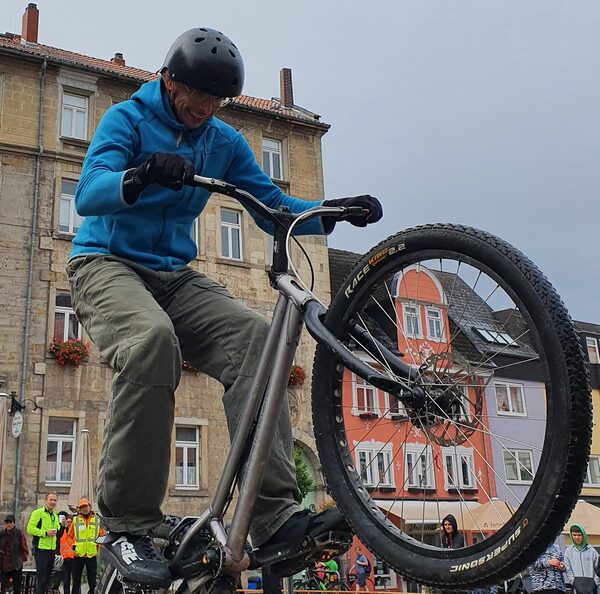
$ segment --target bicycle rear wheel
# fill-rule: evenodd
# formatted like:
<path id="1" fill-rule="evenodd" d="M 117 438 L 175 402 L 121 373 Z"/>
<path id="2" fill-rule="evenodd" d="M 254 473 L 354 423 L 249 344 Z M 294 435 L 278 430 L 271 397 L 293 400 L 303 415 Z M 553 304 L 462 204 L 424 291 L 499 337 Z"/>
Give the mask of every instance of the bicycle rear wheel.
<path id="1" fill-rule="evenodd" d="M 313 421 L 320 458 L 330 493 L 362 541 L 379 557 L 402 574 L 423 583 L 464 589 L 501 581 L 524 569 L 557 535 L 573 507 L 585 475 L 591 437 L 591 391 L 581 343 L 565 307 L 547 279 L 523 254 L 499 238 L 475 229 L 451 225 L 432 225 L 410 229 L 387 239 L 358 260 L 333 299 L 324 323 L 346 346 L 375 369 L 395 377 L 381 352 L 349 329 L 356 323 L 415 370 L 416 380 L 406 381 L 407 388 L 421 387 L 421 395 L 395 397 L 377 390 L 339 364 L 324 345 L 317 346 L 313 371 Z M 442 518 L 452 512 L 466 541 L 461 549 L 442 548 L 439 532 Z"/>

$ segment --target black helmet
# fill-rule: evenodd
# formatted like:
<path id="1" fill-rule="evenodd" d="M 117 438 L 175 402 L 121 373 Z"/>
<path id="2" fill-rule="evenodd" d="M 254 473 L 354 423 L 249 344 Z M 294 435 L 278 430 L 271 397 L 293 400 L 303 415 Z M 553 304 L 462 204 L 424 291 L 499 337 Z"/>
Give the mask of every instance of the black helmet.
<path id="1" fill-rule="evenodd" d="M 168 68 L 171 80 L 183 83 L 193 89 L 218 97 L 233 97 L 241 94 L 244 80 L 244 67 L 242 58 L 238 49 L 227 36 L 216 30 L 202 27 L 188 30 L 178 37 L 172 45 L 168 52 L 161 71 Z"/>

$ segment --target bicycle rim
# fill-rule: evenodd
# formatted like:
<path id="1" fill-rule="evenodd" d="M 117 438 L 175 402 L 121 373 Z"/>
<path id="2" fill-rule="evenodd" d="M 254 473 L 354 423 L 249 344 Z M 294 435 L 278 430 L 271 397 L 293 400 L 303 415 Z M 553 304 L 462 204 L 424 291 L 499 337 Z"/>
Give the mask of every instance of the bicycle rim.
<path id="1" fill-rule="evenodd" d="M 381 351 L 361 344 L 348 330 L 356 322 L 418 372 L 417 379 L 406 387 L 421 386 L 425 397 L 398 399 L 373 388 L 334 361 L 326 347 L 318 345 L 313 373 L 313 419 L 318 449 L 329 489 L 360 538 L 376 555 L 403 574 L 427 584 L 467 587 L 496 582 L 523 570 L 558 534 L 573 506 L 584 478 L 591 434 L 591 396 L 582 348 L 568 313 L 549 282 L 527 258 L 510 245 L 483 231 L 450 225 L 434 225 L 407 230 L 386 240 L 360 259 L 333 300 L 325 322 L 341 341 L 374 368 L 394 376 Z M 441 546 L 440 525 L 447 514 L 453 515 L 466 542 L 464 548 L 444 548 L 458 543 L 454 533 Z"/>

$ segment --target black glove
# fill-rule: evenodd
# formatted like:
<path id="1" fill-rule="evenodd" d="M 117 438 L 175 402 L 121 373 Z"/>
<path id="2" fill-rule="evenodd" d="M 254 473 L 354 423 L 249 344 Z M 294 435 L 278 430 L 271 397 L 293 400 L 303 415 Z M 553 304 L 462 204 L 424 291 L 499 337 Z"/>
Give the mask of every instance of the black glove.
<path id="1" fill-rule="evenodd" d="M 346 220 L 356 227 L 364 227 L 368 224 L 377 222 L 383 217 L 383 209 L 381 204 L 377 198 L 369 195 L 361 195 L 361 196 L 333 199 L 323 201 L 323 206 L 340 207 L 361 207 L 365 209 L 363 213 L 350 215 Z M 332 217 L 323 217 L 323 224 L 326 232 L 330 232 L 335 225 L 336 220 Z"/>
<path id="2" fill-rule="evenodd" d="M 123 191 L 125 200 L 132 205 L 138 198 L 140 194 L 149 184 L 154 183 L 173 190 L 180 190 L 184 184 L 191 180 L 196 172 L 193 163 L 177 154 L 157 152 L 136 168 L 128 170 L 125 174 L 123 182 Z"/>

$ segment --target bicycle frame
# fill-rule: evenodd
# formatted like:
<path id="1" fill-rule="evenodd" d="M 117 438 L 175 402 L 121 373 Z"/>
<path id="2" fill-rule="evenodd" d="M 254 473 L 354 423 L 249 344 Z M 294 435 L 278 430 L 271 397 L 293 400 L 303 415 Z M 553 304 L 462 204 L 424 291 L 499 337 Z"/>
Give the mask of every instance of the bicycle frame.
<path id="1" fill-rule="evenodd" d="M 268 559 L 255 552 L 247 553 L 244 549 L 251 521 L 251 515 L 257 498 L 267 459 L 285 396 L 291 366 L 304 323 L 315 340 L 327 345 L 344 366 L 358 374 L 370 383 L 401 398 L 413 397 L 420 388 L 407 388 L 405 384 L 375 371 L 357 358 L 322 324 L 321 319 L 326 310 L 311 292 L 302 288 L 288 272 L 288 262 L 285 247 L 286 234 L 292 221 L 299 217 L 283 210 L 272 211 L 249 194 L 219 180 L 195 176 L 193 184 L 237 198 L 244 206 L 259 211 L 262 216 L 275 220 L 273 264 L 269 272 L 272 286 L 280 293 L 243 414 L 235 434 L 211 504 L 185 534 L 171 562 L 174 566 L 185 557 L 186 550 L 199 530 L 207 527 L 224 552 L 221 569 L 232 573 L 261 566 Z M 350 333 L 382 354 L 395 376 L 405 380 L 416 379 L 415 370 L 400 360 L 356 324 Z M 239 494 L 229 531 L 225 531 L 222 519 L 236 482 Z M 342 217 L 350 209 L 317 207 L 304 217 L 328 215 Z"/>

